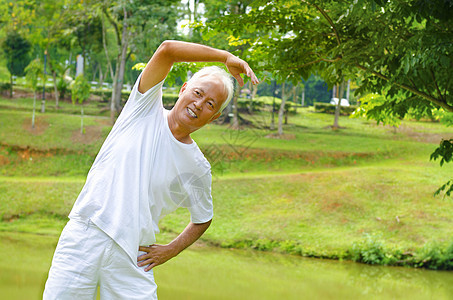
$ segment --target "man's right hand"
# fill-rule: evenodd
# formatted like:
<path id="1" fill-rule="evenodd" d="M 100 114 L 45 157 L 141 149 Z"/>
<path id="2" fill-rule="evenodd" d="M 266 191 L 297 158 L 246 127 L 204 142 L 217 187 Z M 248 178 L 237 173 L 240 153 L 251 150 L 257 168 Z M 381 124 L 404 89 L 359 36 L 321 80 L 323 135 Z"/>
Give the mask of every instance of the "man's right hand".
<path id="1" fill-rule="evenodd" d="M 244 81 L 242 77 L 240 75 L 241 73 L 246 75 L 246 76 L 250 77 L 252 84 L 258 84 L 259 82 L 258 78 L 257 78 L 252 70 L 249 66 L 248 63 L 241 59 L 231 54 L 226 58 L 225 64 L 229 71 L 234 77 L 238 82 L 241 87 L 244 85 Z"/>

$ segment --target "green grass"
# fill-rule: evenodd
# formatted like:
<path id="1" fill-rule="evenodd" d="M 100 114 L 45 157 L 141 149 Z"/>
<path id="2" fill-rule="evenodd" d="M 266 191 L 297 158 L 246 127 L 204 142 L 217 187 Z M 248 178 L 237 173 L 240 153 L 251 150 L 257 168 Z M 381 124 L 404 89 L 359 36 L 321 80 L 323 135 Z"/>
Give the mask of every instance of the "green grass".
<path id="1" fill-rule="evenodd" d="M 451 177 L 453 165 L 440 166 L 428 160 L 441 138 L 451 138 L 453 130 L 436 123 L 404 121 L 400 129 L 388 128 L 363 119 L 340 118 L 341 130 L 332 131 L 329 127 L 333 121 L 333 116 L 313 113 L 303 108 L 299 114 L 290 116 L 284 131 L 290 139 L 268 138 L 270 117 L 262 113 L 251 116 L 243 115 L 257 127 L 232 130 L 226 126 L 211 124 L 193 135 L 213 167 L 213 196 L 215 204 L 215 220 L 203 239 L 216 246 L 278 251 L 318 257 L 348 258 L 354 246 L 364 242 L 370 236 L 388 249 L 416 254 L 432 243 L 445 250 L 452 242 L 453 228 L 450 221 L 453 202 L 450 198 L 433 197 L 434 190 Z M 36 132 L 30 129 L 31 113 L 23 110 L 0 109 L 0 231 L 36 233 L 58 235 L 83 184 L 90 165 L 111 127 L 105 117 L 89 117 L 85 119 L 88 134 L 83 137 L 77 136 L 80 127 L 80 116 L 58 113 L 37 114 L 38 125 Z M 182 230 L 190 217 L 183 209 L 163 219 L 161 224 L 165 233 L 171 235 Z M 11 104 L 14 100 L 0 100 Z"/>
<path id="2" fill-rule="evenodd" d="M 361 241 L 366 233 L 380 236 L 389 246 L 402 248 L 411 251 L 427 243 L 435 241 L 447 244 L 452 242 L 451 212 L 453 208 L 453 200 L 432 197 L 433 190 L 450 174 L 453 168 L 446 168 L 439 172 L 439 168 L 433 164 L 416 162 L 417 166 L 404 164 L 389 166 L 377 166 L 338 170 L 328 170 L 289 175 L 248 178 L 219 179 L 214 182 L 213 193 L 216 208 L 214 221 L 204 238 L 209 241 L 226 247 L 253 240 L 264 240 L 281 242 L 293 241 L 301 245 L 307 252 L 324 253 L 328 256 L 338 256 L 353 243 Z M 180 210 L 178 217 L 173 217 L 163 220 L 163 227 L 182 229 L 188 214 Z"/>
<path id="3" fill-rule="evenodd" d="M 107 119 L 99 117 L 93 117 L 85 116 L 84 121 L 84 126 L 88 127 L 93 126 L 98 126 L 102 127 L 99 137 L 91 143 L 74 142 L 73 138 L 80 130 L 81 117 L 76 115 L 60 114 L 45 114 L 37 113 L 36 118 L 37 127 L 35 131 L 31 129 L 32 120 L 32 116 L 31 112 L 0 110 L 0 140 L 3 145 L 26 147 L 37 150 L 59 149 L 64 152 L 82 152 L 94 154 L 97 152 L 110 129 Z M 43 124 L 43 131 L 39 131 L 39 124 Z"/>
<path id="4" fill-rule="evenodd" d="M 45 111 L 48 113 L 61 113 L 79 115 L 81 114 L 81 104 L 74 104 L 68 100 L 60 100 L 58 108 L 56 106 L 55 99 L 51 98 L 50 100 L 48 95 L 45 104 Z M 0 108 L 6 110 L 27 111 L 31 113 L 33 109 L 33 96 L 24 98 L 19 98 L 11 99 L 0 96 Z M 88 115 L 105 116 L 109 116 L 109 105 L 107 102 L 93 101 L 95 100 L 86 102 L 83 106 L 84 114 Z M 36 102 L 36 111 L 41 111 L 41 98 L 42 94 L 38 92 L 38 96 Z"/>

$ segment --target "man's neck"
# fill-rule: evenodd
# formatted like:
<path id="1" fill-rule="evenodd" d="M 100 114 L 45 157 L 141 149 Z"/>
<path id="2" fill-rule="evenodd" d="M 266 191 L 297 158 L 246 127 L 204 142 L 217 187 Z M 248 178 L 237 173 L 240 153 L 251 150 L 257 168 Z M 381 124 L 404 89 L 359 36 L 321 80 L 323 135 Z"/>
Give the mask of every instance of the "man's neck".
<path id="1" fill-rule="evenodd" d="M 186 131 L 188 130 L 182 126 L 175 121 L 173 116 L 172 111 L 170 111 L 167 118 L 168 125 L 170 129 L 171 132 L 176 139 L 182 143 L 186 144 L 190 144 L 194 142 L 190 136 L 190 132 Z"/>

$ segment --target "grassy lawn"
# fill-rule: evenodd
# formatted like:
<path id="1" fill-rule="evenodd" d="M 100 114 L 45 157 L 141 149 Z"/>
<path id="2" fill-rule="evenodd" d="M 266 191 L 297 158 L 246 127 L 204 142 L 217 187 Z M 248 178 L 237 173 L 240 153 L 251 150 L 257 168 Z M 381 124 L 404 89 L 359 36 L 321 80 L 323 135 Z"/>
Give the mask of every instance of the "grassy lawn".
<path id="1" fill-rule="evenodd" d="M 452 209 L 453 202 L 450 198 L 434 197 L 432 193 L 452 175 L 453 166 L 439 167 L 438 163 L 429 162 L 429 156 L 442 138 L 452 138 L 453 130 L 436 123 L 406 121 L 396 130 L 362 119 L 340 118 L 342 129 L 334 131 L 328 127 L 333 121 L 333 116 L 313 113 L 305 109 L 289 117 L 289 124 L 285 126 L 286 139 L 269 138 L 270 116 L 263 113 L 245 117 L 256 126 L 232 131 L 228 126 L 211 124 L 193 135 L 213 167 L 213 196 L 215 204 L 215 220 L 203 239 L 212 245 L 237 248 L 250 248 L 321 257 L 350 258 L 347 253 L 368 239 L 382 244 L 381 251 L 408 253 L 415 256 L 434 245 L 443 251 L 453 243 Z M 11 109 L 11 102 L 16 100 L 0 99 L 0 107 L 4 104 L 10 108 L 0 110 L 0 231 L 34 233 L 57 236 L 66 222 L 66 218 L 85 180 L 85 176 L 101 145 L 111 128 L 107 118 L 91 116 L 85 118 L 86 132 L 80 135 L 80 116 L 58 112 L 37 114 L 37 127 L 31 130 L 31 112 Z M 187 211 L 179 210 L 162 221 L 164 241 L 183 229 L 189 218 Z"/>

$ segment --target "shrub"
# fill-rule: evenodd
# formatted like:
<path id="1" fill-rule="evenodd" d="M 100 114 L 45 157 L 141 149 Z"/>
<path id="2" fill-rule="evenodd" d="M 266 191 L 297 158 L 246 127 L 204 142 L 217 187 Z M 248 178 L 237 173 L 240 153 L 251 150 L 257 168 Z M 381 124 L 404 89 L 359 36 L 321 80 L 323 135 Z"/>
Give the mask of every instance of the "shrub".
<path id="1" fill-rule="evenodd" d="M 437 243 L 431 243 L 424 246 L 416 256 L 416 266 L 421 267 L 437 270 L 453 270 L 453 241 L 447 248 L 443 249 L 443 247 Z"/>
<path id="2" fill-rule="evenodd" d="M 328 103 L 315 102 L 314 105 L 315 112 L 322 113 L 333 114 L 335 113 L 336 105 Z M 340 110 L 340 114 L 343 115 L 348 116 L 352 114 L 357 108 L 357 106 L 352 105 L 350 106 L 342 106 Z"/>
<path id="3" fill-rule="evenodd" d="M 163 105 L 166 107 L 173 107 L 174 105 L 178 99 L 179 95 L 177 94 L 170 94 L 164 93 L 162 97 Z"/>
<path id="4" fill-rule="evenodd" d="M 66 80 L 62 79 L 59 79 L 58 83 L 57 81 L 57 89 L 61 98 L 64 99 L 66 94 L 69 89 L 69 84 Z"/>
<path id="5" fill-rule="evenodd" d="M 11 84 L 7 82 L 0 82 L 0 93 L 2 93 L 2 94 L 9 91 L 11 87 Z"/>
<path id="6" fill-rule="evenodd" d="M 351 260 L 368 264 L 387 265 L 394 265 L 401 261 L 403 257 L 403 252 L 398 249 L 390 249 L 386 248 L 383 242 L 376 237 L 366 234 L 365 236 L 365 240 L 358 243 L 354 243 L 351 249 L 347 253 Z"/>

